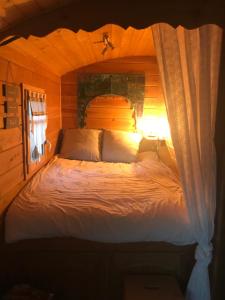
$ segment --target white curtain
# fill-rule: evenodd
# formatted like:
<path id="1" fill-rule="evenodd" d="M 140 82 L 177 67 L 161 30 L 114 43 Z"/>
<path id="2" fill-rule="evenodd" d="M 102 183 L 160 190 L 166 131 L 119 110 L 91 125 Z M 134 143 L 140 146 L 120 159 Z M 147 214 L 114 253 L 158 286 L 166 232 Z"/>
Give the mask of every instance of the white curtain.
<path id="1" fill-rule="evenodd" d="M 38 160 L 39 161 L 41 160 L 41 156 L 44 155 L 44 145 L 46 141 L 47 116 L 46 115 L 46 103 L 43 101 L 35 101 L 38 99 L 33 98 L 29 101 L 30 111 L 30 142 L 31 160 L 34 161 Z"/>
<path id="2" fill-rule="evenodd" d="M 216 161 L 214 143 L 215 117 L 216 113 L 218 79 L 222 33 L 222 29 L 215 25 L 205 25 L 197 29 L 187 30 L 180 26 L 176 29 L 166 24 L 155 24 L 152 28 L 156 51 L 163 88 L 174 147 L 185 198 L 186 204 L 195 238 L 198 245 L 195 253 L 196 263 L 193 269 L 186 291 L 186 300 L 210 300 L 210 295 L 208 267 L 212 257 L 212 245 L 211 240 L 213 235 L 216 198 Z"/>

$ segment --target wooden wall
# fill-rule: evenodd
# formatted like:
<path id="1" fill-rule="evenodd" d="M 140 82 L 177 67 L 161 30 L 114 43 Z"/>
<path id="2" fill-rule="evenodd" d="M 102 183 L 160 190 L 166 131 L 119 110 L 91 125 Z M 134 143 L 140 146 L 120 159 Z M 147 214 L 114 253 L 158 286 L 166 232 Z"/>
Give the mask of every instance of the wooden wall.
<path id="1" fill-rule="evenodd" d="M 127 99 L 121 96 L 112 96 L 106 95 L 108 96 L 99 96 L 94 98 L 86 110 L 85 124 L 85 128 L 97 129 L 101 128 L 106 129 L 115 129 L 127 131 L 134 131 L 136 126 L 135 121 L 135 114 L 134 110 Z"/>
<path id="2" fill-rule="evenodd" d="M 161 115 L 165 116 L 166 112 L 162 91 L 158 67 L 157 62 L 155 57 L 130 57 L 126 58 L 122 58 L 111 60 L 106 61 L 88 66 L 68 73 L 62 76 L 62 89 L 61 93 L 62 99 L 62 128 L 75 128 L 78 126 L 77 113 L 77 75 L 80 73 L 129 73 L 136 73 L 145 72 L 145 85 L 144 108 L 144 116 L 155 115 Z"/>
<path id="3" fill-rule="evenodd" d="M 55 151 L 59 130 L 61 127 L 61 115 L 60 92 L 60 78 L 44 68 L 30 57 L 26 55 L 25 57 L 20 53 L 5 46 L 0 48 L 0 80 L 11 82 L 18 84 L 23 83 L 44 89 L 47 94 L 47 114 L 48 118 L 47 139 L 51 142 L 52 146 L 51 150 L 47 151 L 45 163 L 52 155 Z M 0 212 L 4 210 L 14 196 L 24 183 L 24 167 L 23 146 L 22 123 L 19 128 L 7 129 L 0 128 Z M 0 109 L 0 125 L 2 120 L 1 107 Z M 21 106 L 18 107 L 21 111 Z"/>

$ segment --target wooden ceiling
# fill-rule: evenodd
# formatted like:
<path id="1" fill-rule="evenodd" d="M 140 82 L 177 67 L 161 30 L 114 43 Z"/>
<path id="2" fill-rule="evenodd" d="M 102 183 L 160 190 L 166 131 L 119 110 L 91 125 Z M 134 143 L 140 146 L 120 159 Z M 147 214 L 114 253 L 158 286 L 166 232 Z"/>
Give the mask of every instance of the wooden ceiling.
<path id="1" fill-rule="evenodd" d="M 7 45 L 0 48 L 0 53 L 10 48 L 25 55 L 31 56 L 37 61 L 51 71 L 60 76 L 68 72 L 84 66 L 110 59 L 132 56 L 155 56 L 155 51 L 153 41 L 152 32 L 150 27 L 143 29 L 136 29 L 129 27 L 125 29 L 117 25 L 108 24 L 92 32 L 80 30 L 76 33 L 67 29 L 58 29 L 44 37 L 40 37 L 30 36 L 28 39 L 20 38 Z M 114 49 L 108 48 L 106 52 L 102 55 L 102 51 L 105 47 L 104 43 L 98 42 L 102 40 L 104 32 L 108 33 L 110 42 L 114 45 Z"/>
<path id="2" fill-rule="evenodd" d="M 79 29 L 76 33 L 72 30 L 64 28 L 58 28 L 55 30 L 50 30 L 49 34 L 39 37 L 31 34 L 28 38 L 21 37 L 5 46 L 0 47 L 0 55 L 7 52 L 7 49 L 16 51 L 26 56 L 29 55 L 42 65 L 56 74 L 60 76 L 68 72 L 81 67 L 98 62 L 119 57 L 134 56 L 155 56 L 151 28 L 142 29 L 138 30 L 131 27 L 125 29 L 116 25 L 105 25 L 94 31 L 89 32 Z M 0 33 L 11 32 L 12 28 L 16 28 L 26 23 L 26 28 L 38 19 L 41 21 L 39 25 L 41 28 L 43 18 L 67 9 L 72 5 L 73 8 L 78 6 L 83 1 L 75 0 L 0 0 Z M 114 45 L 114 49 L 108 49 L 103 56 L 102 52 L 104 47 L 104 43 L 95 43 L 102 40 L 104 31 L 108 33 L 110 41 Z M 13 36 L 14 35 L 8 35 L 5 40 Z"/>
<path id="3" fill-rule="evenodd" d="M 114 58 L 132 56 L 151 56 L 155 55 L 150 25 L 161 22 L 166 22 L 174 26 L 183 25 L 191 28 L 206 23 L 224 24 L 224 0 L 189 0 L 185 1 L 171 0 L 152 0 L 144 1 L 116 0 L 112 1 L 94 0 L 0 0 L 0 42 L 8 42 L 12 36 L 18 39 L 6 46 L 0 47 L 0 55 L 8 49 L 13 50 L 32 57 L 38 62 L 56 74 L 60 76 L 72 70 L 94 63 Z M 110 49 L 102 56 L 103 44 L 94 42 L 101 40 L 103 32 L 109 32 L 110 41 L 116 46 L 113 50 Z M 116 25 L 104 25 L 106 24 L 118 24 Z"/>

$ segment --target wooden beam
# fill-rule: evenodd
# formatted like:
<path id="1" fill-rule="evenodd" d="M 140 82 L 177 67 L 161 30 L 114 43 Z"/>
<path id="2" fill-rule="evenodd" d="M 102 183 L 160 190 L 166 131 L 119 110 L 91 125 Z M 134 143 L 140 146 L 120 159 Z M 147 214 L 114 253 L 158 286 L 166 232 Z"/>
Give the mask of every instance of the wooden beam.
<path id="1" fill-rule="evenodd" d="M 161 0 L 156 1 L 151 0 L 142 2 L 138 1 L 104 1 L 98 0 L 94 1 L 90 0 L 73 2 L 63 7 L 58 8 L 50 12 L 42 14 L 16 24 L 4 31 L 0 31 L 0 41 L 10 36 L 15 35 L 28 38 L 29 35 L 44 36 L 58 28 L 68 28 L 75 31 L 82 29 L 90 31 L 94 30 L 106 24 L 115 24 L 120 25 L 126 28 L 131 25 L 137 28 L 144 28 L 159 22 L 166 22 L 173 26 L 184 25 L 185 27 L 192 28 L 207 23 L 215 23 L 224 27 L 224 8 L 225 4 L 223 0 L 209 0 L 203 4 L 201 0 L 178 1 L 174 0 L 169 1 Z"/>

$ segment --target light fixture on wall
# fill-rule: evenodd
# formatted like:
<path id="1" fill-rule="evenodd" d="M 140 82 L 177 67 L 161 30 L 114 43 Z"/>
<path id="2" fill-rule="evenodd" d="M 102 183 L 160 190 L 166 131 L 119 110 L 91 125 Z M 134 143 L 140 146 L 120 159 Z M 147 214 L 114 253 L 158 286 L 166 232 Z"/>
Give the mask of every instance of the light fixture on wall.
<path id="1" fill-rule="evenodd" d="M 108 49 L 114 50 L 113 49 L 115 48 L 111 41 L 110 42 L 109 34 L 108 32 L 104 32 L 102 36 L 102 40 L 94 42 L 95 43 L 103 43 L 104 45 L 104 47 L 101 53 L 103 54 L 101 55 L 104 55 Z"/>
<path id="2" fill-rule="evenodd" d="M 163 139 L 167 140 L 170 139 L 170 130 L 167 118 L 160 116 L 145 116 L 147 117 L 142 117 L 137 120 L 137 130 L 141 132 L 144 136 L 151 138 L 156 138 L 161 140 Z"/>

